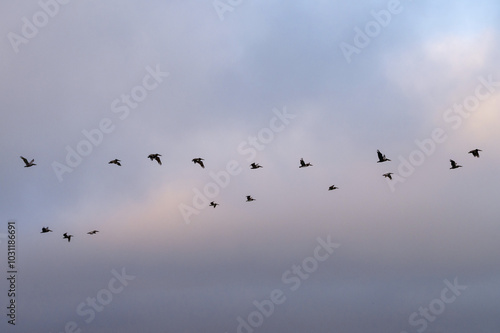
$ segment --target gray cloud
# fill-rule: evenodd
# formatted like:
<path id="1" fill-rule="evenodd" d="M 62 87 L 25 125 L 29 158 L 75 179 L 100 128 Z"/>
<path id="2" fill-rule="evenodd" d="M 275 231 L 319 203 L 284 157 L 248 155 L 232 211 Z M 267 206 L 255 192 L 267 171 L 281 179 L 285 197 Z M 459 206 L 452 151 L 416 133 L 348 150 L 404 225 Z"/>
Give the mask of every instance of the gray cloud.
<path id="1" fill-rule="evenodd" d="M 410 315 L 439 298 L 445 282 L 456 278 L 468 288 L 426 327 L 425 332 L 493 331 L 499 325 L 493 309 L 497 298 L 498 213 L 496 207 L 498 153 L 493 142 L 498 141 L 498 90 L 464 118 L 457 129 L 443 117 L 444 112 L 474 93 L 480 76 L 500 81 L 496 61 L 498 57 L 498 5 L 494 1 L 441 3 L 400 1 L 404 9 L 348 63 L 339 45 L 354 42 L 356 26 L 362 29 L 374 18 L 372 12 L 388 9 L 386 1 L 347 4 L 338 1 L 242 2 L 220 20 L 211 1 L 147 1 L 69 2 L 15 52 L 7 35 L 12 32 L 22 36 L 23 16 L 30 20 L 42 10 L 38 1 L 2 5 L 0 85 L 3 107 L 0 132 L 2 159 L 0 166 L 0 232 L 5 232 L 8 219 L 18 221 L 18 321 L 15 327 L 2 320 L 1 327 L 18 332 L 62 331 L 69 321 L 83 331 L 206 331 L 237 332 L 239 316 L 245 320 L 277 288 L 287 297 L 254 332 L 329 331 L 417 332 L 420 326 L 409 323 Z M 123 269 L 136 278 L 87 324 L 76 307 L 108 287 L 113 271 Z M 317 238 L 329 236 L 341 246 L 293 291 L 282 275 L 314 254 Z M 435 128 L 442 128 L 447 137 L 392 190 L 382 173 L 396 172 Z M 135 106 L 115 113 L 112 105 L 126 106 L 122 98 L 143 87 L 149 67 L 170 73 Z M 193 206 L 194 196 L 212 182 L 219 192 L 213 199 L 221 206 L 199 209 L 187 225 L 179 209 L 181 204 Z M 90 142 L 91 151 L 59 181 L 52 163 L 67 165 L 68 150 L 81 149 Z M 296 117 L 266 140 L 276 110 L 285 110 Z M 241 169 L 222 186 L 213 178 L 224 173 L 231 160 Z M 25 169 L 19 155 L 35 159 L 37 166 Z M 386 153 L 392 162 L 377 163 L 376 149 Z M 163 166 L 146 158 L 150 153 L 162 153 Z M 190 162 L 193 157 L 205 157 L 205 170 Z M 479 160 L 466 153 L 475 147 L 483 150 Z M 114 129 L 98 135 L 103 119 Z M 314 164 L 311 168 L 299 169 L 300 157 Z M 465 167 L 449 171 L 450 157 Z M 76 235 L 69 243 L 61 237 L 64 231 Z M 250 171 L 249 164 L 255 160 L 264 168 Z M 107 164 L 114 158 L 122 159 L 122 167 Z M 40 234 L 41 226 L 51 226 L 52 233 Z M 245 203 L 245 195 L 252 195 L 257 201 Z M 92 229 L 101 230 L 97 235 L 86 235 Z M 333 183 L 340 189 L 327 191 Z"/>

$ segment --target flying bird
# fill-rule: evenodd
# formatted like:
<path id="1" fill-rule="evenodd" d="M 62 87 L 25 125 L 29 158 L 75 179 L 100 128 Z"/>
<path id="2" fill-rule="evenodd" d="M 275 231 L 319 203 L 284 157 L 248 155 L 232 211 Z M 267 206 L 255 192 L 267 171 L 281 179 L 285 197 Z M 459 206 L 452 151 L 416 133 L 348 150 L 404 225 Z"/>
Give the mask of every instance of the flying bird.
<path id="1" fill-rule="evenodd" d="M 256 200 L 253 198 L 249 195 L 247 195 L 246 198 L 246 202 L 250 202 Z"/>
<path id="2" fill-rule="evenodd" d="M 328 190 L 330 190 L 328 191 L 334 190 L 339 188 L 334 185 L 330 185 L 332 186 L 329 186 Z"/>
<path id="3" fill-rule="evenodd" d="M 391 180 L 392 180 L 392 176 L 390 175 L 394 174 L 390 172 L 388 173 L 383 174 L 383 176 L 390 179 Z"/>
<path id="4" fill-rule="evenodd" d="M 378 150 L 377 151 L 378 159 L 380 159 L 376 162 L 379 163 L 387 161 L 391 161 L 390 159 L 386 158 L 387 157 Z"/>
<path id="5" fill-rule="evenodd" d="M 310 163 L 305 163 L 302 157 L 300 160 L 300 164 L 299 168 L 307 167 L 312 166 L 314 166 Z"/>
<path id="6" fill-rule="evenodd" d="M 63 239 L 68 239 L 68 243 L 69 241 L 70 243 L 71 237 L 75 237 L 73 235 L 69 235 L 66 233 L 63 234 Z"/>
<path id="7" fill-rule="evenodd" d="M 450 169 L 455 169 L 463 166 L 457 164 L 455 161 L 450 159 L 451 166 Z"/>
<path id="8" fill-rule="evenodd" d="M 206 168 L 204 166 L 203 160 L 205 159 L 201 158 L 196 158 L 192 159 L 192 162 L 199 164 L 202 168 Z"/>
<path id="9" fill-rule="evenodd" d="M 44 233 L 51 232 L 53 231 L 48 228 L 50 227 L 42 227 L 42 229 L 41 233 Z"/>
<path id="10" fill-rule="evenodd" d="M 94 235 L 98 232 L 100 231 L 97 230 L 93 230 L 89 232 L 87 232 L 87 234 L 92 235 Z"/>
<path id="11" fill-rule="evenodd" d="M 218 204 L 219 206 L 219 204 L 214 202 L 213 200 L 211 203 L 210 201 L 210 206 L 214 207 L 215 209 Z"/>
<path id="12" fill-rule="evenodd" d="M 468 152 L 469 153 L 473 155 L 473 157 L 475 157 L 479 158 L 480 156 L 479 157 L 479 152 L 483 150 L 477 149 L 475 149 Z"/>
<path id="13" fill-rule="evenodd" d="M 148 157 L 151 161 L 156 160 L 160 166 L 161 164 L 162 166 L 162 163 L 160 159 L 160 156 L 163 156 L 159 154 L 150 154 L 149 156 L 148 154 Z"/>
<path id="14" fill-rule="evenodd" d="M 257 163 L 251 163 L 250 167 L 251 169 L 255 169 L 262 168 L 262 166 L 261 166 Z"/>
<path id="15" fill-rule="evenodd" d="M 22 156 L 19 157 L 24 161 L 25 165 L 25 167 L 29 167 L 37 165 L 34 163 L 34 159 L 32 159 L 29 163 L 27 159 Z"/>
<path id="16" fill-rule="evenodd" d="M 121 165 L 120 161 L 121 162 L 119 159 L 116 159 L 109 161 L 108 164 L 115 164 L 119 166 L 121 166 Z"/>

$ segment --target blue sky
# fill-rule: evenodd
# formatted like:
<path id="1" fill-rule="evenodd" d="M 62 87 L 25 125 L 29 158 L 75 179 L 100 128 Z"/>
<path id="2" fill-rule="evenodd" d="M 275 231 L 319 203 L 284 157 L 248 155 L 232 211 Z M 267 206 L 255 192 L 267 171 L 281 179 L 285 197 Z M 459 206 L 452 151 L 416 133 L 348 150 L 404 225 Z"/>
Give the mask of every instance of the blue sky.
<path id="1" fill-rule="evenodd" d="M 176 1 L 42 1 L 0 3 L 2 121 L 0 126 L 2 161 L 0 165 L 0 236 L 5 236 L 9 220 L 17 223 L 17 325 L 10 325 L 5 315 L 0 327 L 9 332 L 253 332 L 495 332 L 500 324 L 496 310 L 499 294 L 498 192 L 500 77 L 499 67 L 499 4 L 494 1 L 356 1 Z M 6 313 L 8 280 L 0 283 Z M 36 166 L 24 169 L 20 156 L 35 160 Z M 6 238 L 0 238 L 1 258 L 7 258 Z M 377 163 L 377 150 L 381 150 L 392 161 Z M 162 166 L 146 157 L 152 153 L 162 154 Z M 191 162 L 194 157 L 204 157 L 205 169 Z M 450 171 L 450 158 L 464 167 Z M 314 166 L 299 169 L 300 158 Z M 61 237 L 64 232 L 74 235 L 69 243 Z M 258 162 L 263 168 L 251 171 L 251 162 Z M 480 159 L 467 152 L 479 147 Z M 8 277 L 6 259 L 1 260 L 3 272 Z M 123 166 L 107 164 L 117 157 Z M 207 205 L 211 200 L 220 204 L 215 209 Z M 47 225 L 53 233 L 39 233 Z M 393 172 L 392 181 L 381 176 Z M 246 203 L 247 194 L 257 199 Z M 333 183 L 340 189 L 327 191 Z M 98 235 L 86 234 L 96 228 Z"/>

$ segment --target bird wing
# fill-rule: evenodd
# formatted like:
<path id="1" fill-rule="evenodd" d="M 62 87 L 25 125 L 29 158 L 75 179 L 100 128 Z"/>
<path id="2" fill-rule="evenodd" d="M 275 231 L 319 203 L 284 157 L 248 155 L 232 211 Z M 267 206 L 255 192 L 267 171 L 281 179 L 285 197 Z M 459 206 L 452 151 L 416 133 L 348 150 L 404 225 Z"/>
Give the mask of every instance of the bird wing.
<path id="1" fill-rule="evenodd" d="M 156 156 L 155 159 L 159 164 L 160 165 L 162 165 L 162 163 L 159 156 Z"/>
<path id="2" fill-rule="evenodd" d="M 300 162 L 301 166 L 305 166 L 306 165 L 303 159 L 301 159 Z"/>
<path id="3" fill-rule="evenodd" d="M 383 160 L 384 157 L 382 153 L 378 150 L 377 151 L 378 158 L 380 161 Z"/>
<path id="4" fill-rule="evenodd" d="M 456 162 L 455 161 L 450 159 L 450 162 L 452 167 L 456 167 Z"/>
<path id="5" fill-rule="evenodd" d="M 24 162 L 27 166 L 29 163 L 27 159 L 22 156 L 19 157 L 24 161 Z"/>

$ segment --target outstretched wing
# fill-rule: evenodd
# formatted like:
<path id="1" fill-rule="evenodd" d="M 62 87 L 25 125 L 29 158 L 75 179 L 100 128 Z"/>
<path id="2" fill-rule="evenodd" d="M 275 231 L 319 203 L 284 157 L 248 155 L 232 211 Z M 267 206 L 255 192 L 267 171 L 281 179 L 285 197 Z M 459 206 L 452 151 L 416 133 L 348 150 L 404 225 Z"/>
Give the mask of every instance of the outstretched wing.
<path id="1" fill-rule="evenodd" d="M 27 159 L 22 156 L 19 157 L 24 161 L 24 163 L 27 165 L 29 165 L 29 163 Z"/>

